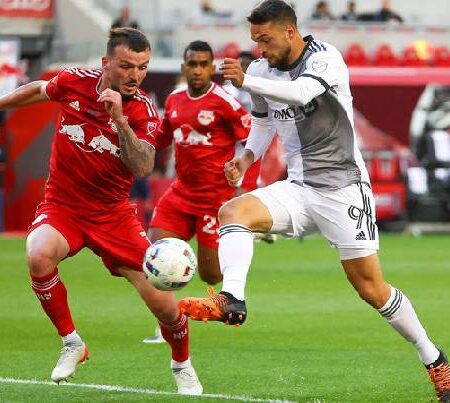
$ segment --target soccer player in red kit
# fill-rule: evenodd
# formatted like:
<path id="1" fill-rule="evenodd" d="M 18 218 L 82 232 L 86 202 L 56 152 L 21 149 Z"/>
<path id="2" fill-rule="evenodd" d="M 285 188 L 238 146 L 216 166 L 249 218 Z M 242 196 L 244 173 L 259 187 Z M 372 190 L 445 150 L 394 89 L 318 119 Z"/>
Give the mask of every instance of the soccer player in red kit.
<path id="1" fill-rule="evenodd" d="M 217 214 L 221 205 L 235 195 L 236 188 L 229 185 L 224 175 L 224 165 L 229 158 L 233 158 L 237 142 L 245 141 L 249 132 L 250 116 L 240 103 L 220 86 L 210 80 L 215 72 L 212 49 L 208 43 L 201 41 L 193 41 L 185 49 L 182 70 L 187 82 L 187 87 L 173 91 L 166 100 L 164 118 L 157 134 L 156 150 L 166 147 L 174 142 L 175 150 L 175 166 L 177 178 L 156 205 L 150 225 L 149 235 L 152 242 L 162 238 L 171 237 L 179 238 L 187 241 L 196 235 L 198 243 L 198 251 L 199 273 L 202 280 L 213 285 L 222 280 L 218 259 L 218 227 Z M 162 341 L 158 336 L 143 340 L 148 343 Z"/>
<path id="2" fill-rule="evenodd" d="M 202 394 L 202 387 L 191 364 L 189 356 L 189 336 L 187 318 L 180 313 L 173 293 L 156 290 L 146 279 L 141 266 L 144 253 L 150 244 L 128 199 L 133 176 L 140 177 L 149 175 L 153 168 L 155 136 L 160 121 L 151 101 L 139 87 L 145 77 L 151 53 L 150 44 L 144 34 L 132 28 L 119 28 L 111 30 L 101 70 L 66 68 L 50 81 L 33 81 L 0 98 L 0 109 L 18 107 L 42 101 L 52 100 L 61 103 L 61 112 L 53 142 L 49 177 L 46 185 L 44 202 L 39 206 L 27 238 L 27 256 L 33 289 L 45 312 L 56 328 L 63 341 L 61 355 L 51 375 L 52 380 L 58 383 L 73 375 L 77 364 L 84 362 L 88 355 L 87 347 L 76 330 L 67 301 L 67 291 L 58 274 L 57 266 L 60 261 L 75 254 L 84 247 L 88 247 L 99 256 L 112 275 L 125 277 L 136 289 L 148 307 L 158 319 L 164 336 L 172 350 L 171 368 L 180 394 Z"/>
<path id="3" fill-rule="evenodd" d="M 249 130 L 250 116 L 240 103 L 220 86 L 211 81 L 215 68 L 213 61 L 213 53 L 208 43 L 201 41 L 194 41 L 187 46 L 184 52 L 184 60 L 182 71 L 186 78 L 187 87 L 173 91 L 166 100 L 164 118 L 156 137 L 156 150 L 166 147 L 174 142 L 175 148 L 175 166 L 177 178 L 158 203 L 151 221 L 149 234 L 152 241 L 166 237 L 173 237 L 189 240 L 196 234 L 198 242 L 199 273 L 202 280 L 210 284 L 215 284 L 222 280 L 218 263 L 217 252 L 218 239 L 217 212 L 222 204 L 234 196 L 236 188 L 229 185 L 224 175 L 224 165 L 228 157 L 234 157 L 236 143 L 246 140 Z"/>

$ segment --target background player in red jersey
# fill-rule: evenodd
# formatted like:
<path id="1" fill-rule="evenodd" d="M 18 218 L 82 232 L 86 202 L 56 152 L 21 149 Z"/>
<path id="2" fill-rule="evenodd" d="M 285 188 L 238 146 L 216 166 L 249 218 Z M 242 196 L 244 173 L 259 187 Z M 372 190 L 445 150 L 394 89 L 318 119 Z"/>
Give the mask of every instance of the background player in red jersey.
<path id="1" fill-rule="evenodd" d="M 0 109 L 17 107 L 48 100 L 60 102 L 62 110 L 53 142 L 49 177 L 46 185 L 44 202 L 39 206 L 27 239 L 27 255 L 33 290 L 62 338 L 64 347 L 51 376 L 56 383 L 73 375 L 77 364 L 85 361 L 88 355 L 87 347 L 75 329 L 68 303 L 66 289 L 58 274 L 57 266 L 60 261 L 75 254 L 85 246 L 101 257 L 104 264 L 113 275 L 126 277 L 159 321 L 163 335 L 172 349 L 171 366 L 180 394 L 202 394 L 202 387 L 189 360 L 189 338 L 187 318 L 180 313 L 173 293 L 158 291 L 145 279 L 141 265 L 144 253 L 150 243 L 136 217 L 134 209 L 127 201 L 133 176 L 142 177 L 151 173 L 154 161 L 154 134 L 159 125 L 159 119 L 151 101 L 139 88 L 146 74 L 151 52 L 148 40 L 140 31 L 130 28 L 119 28 L 111 31 L 106 54 L 102 59 L 102 70 L 70 68 L 64 70 L 50 81 L 36 81 L 23 86 L 0 99 Z"/>
<path id="2" fill-rule="evenodd" d="M 207 283 L 213 285 L 222 280 L 218 259 L 218 228 L 217 213 L 222 204 L 234 196 L 236 188 L 229 185 L 224 175 L 224 163 L 234 156 L 236 143 L 246 140 L 249 130 L 250 116 L 240 103 L 220 86 L 210 80 L 215 72 L 212 49 L 208 43 L 201 41 L 194 41 L 187 46 L 184 52 L 184 62 L 182 66 L 182 74 L 186 77 L 187 87 L 173 91 L 166 100 L 164 118 L 157 136 L 157 150 L 175 143 L 175 165 L 177 178 L 159 201 L 154 211 L 150 226 L 149 235 L 152 242 L 161 238 L 172 237 L 188 240 L 196 235 L 198 243 L 199 276 Z M 157 342 L 162 340 L 156 336 L 144 340 L 144 342 Z"/>

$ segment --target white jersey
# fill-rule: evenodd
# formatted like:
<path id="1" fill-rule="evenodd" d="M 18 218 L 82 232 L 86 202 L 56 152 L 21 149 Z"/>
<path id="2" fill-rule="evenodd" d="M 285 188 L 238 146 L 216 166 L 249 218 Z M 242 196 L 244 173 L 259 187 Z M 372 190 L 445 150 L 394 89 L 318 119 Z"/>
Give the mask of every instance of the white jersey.
<path id="1" fill-rule="evenodd" d="M 288 180 L 298 184 L 312 187 L 337 189 L 359 182 L 369 182 L 369 177 L 360 152 L 357 146 L 353 122 L 352 98 L 349 86 L 349 75 L 347 67 L 339 51 L 333 46 L 309 36 L 304 38 L 306 47 L 296 62 L 284 69 L 271 68 L 266 59 L 258 59 L 250 65 L 245 76 L 242 88 L 250 92 L 252 97 L 252 128 L 246 147 L 254 153 L 256 160 L 263 154 L 276 132 L 285 150 L 288 167 Z"/>

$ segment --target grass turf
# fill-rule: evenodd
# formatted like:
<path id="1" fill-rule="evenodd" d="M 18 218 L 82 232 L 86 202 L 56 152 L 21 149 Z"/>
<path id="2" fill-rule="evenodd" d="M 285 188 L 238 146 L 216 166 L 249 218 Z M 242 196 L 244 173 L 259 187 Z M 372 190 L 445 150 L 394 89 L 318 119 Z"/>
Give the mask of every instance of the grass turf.
<path id="1" fill-rule="evenodd" d="M 207 324 L 191 322 L 191 357 L 207 393 L 234 396 L 245 396 L 262 399 L 282 399 L 306 402 L 429 402 L 434 398 L 433 389 L 413 348 L 401 339 L 376 312 L 360 300 L 345 279 L 334 251 L 321 238 L 309 238 L 304 242 L 281 240 L 272 245 L 257 244 L 247 287 L 248 322 L 239 329 L 216 323 Z M 175 386 L 169 370 L 169 349 L 167 345 L 144 345 L 140 340 L 153 333 L 156 323 L 132 288 L 124 280 L 111 277 L 96 256 L 85 250 L 60 265 L 60 274 L 67 286 L 72 313 L 79 331 L 89 346 L 91 357 L 86 366 L 79 368 L 72 383 L 114 385 L 174 392 Z M 24 253 L 24 241 L 1 239 L 0 244 L 0 355 L 1 359 L 0 378 L 48 380 L 59 353 L 60 341 L 50 322 L 45 318 L 35 297 L 30 289 Z M 390 235 L 382 237 L 381 257 L 386 278 L 410 297 L 426 329 L 435 342 L 450 352 L 450 289 L 450 253 L 448 236 L 432 236 L 417 238 Z M 96 390 L 91 389 L 8 383 L 0 383 L 0 402 L 118 401 L 122 402 L 159 401 L 206 401 L 202 398 L 194 398 Z M 205 294 L 204 285 L 196 278 L 179 296 Z"/>

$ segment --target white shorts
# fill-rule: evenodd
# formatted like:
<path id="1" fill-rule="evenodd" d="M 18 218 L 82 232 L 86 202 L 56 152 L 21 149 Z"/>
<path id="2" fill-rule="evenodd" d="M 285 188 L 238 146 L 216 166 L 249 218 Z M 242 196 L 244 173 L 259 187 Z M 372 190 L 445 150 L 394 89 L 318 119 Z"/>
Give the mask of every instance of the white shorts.
<path id="1" fill-rule="evenodd" d="M 295 237 L 299 237 L 319 231 L 329 242 L 334 247 L 339 249 L 342 257 L 347 258 L 368 256 L 379 249 L 378 229 L 376 225 L 374 198 L 370 186 L 363 183 L 353 184 L 341 189 L 333 190 L 304 187 L 286 180 L 273 183 L 266 187 L 257 189 L 249 193 L 261 200 L 267 207 L 273 219 L 273 224 L 270 232 Z M 355 253 L 350 252 L 352 248 L 360 251 Z M 367 249 L 367 253 L 361 251 Z"/>

